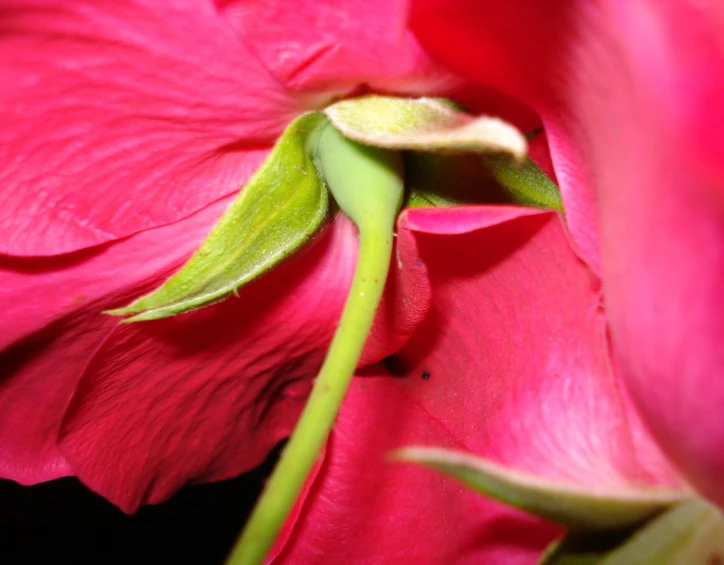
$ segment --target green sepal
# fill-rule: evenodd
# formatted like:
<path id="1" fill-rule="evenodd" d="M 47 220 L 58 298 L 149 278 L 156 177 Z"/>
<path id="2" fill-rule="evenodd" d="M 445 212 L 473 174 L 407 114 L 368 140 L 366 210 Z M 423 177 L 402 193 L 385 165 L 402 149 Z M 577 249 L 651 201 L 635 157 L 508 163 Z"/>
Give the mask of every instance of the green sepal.
<path id="1" fill-rule="evenodd" d="M 477 492 L 562 525 L 573 531 L 588 531 L 617 529 L 632 526 L 673 505 L 687 499 L 690 495 L 683 491 L 654 488 L 630 490 L 596 490 L 592 488 L 555 482 L 512 470 L 467 453 L 436 448 L 410 447 L 395 452 L 394 459 L 419 463 L 456 478 Z"/>
<path id="2" fill-rule="evenodd" d="M 714 565 L 724 562 L 724 518 L 719 510 L 704 500 L 691 500 L 680 504 L 659 515 L 621 539 L 621 534 L 616 532 L 593 535 L 569 534 L 563 540 L 552 545 L 538 565 Z"/>
<path id="3" fill-rule="evenodd" d="M 180 314 L 227 298 L 240 287 L 268 271 L 307 242 L 321 226 L 327 215 L 328 205 L 327 189 L 306 149 L 307 138 L 327 122 L 321 111 L 303 115 L 292 123 L 280 138 L 263 164 L 250 180 L 201 246 L 181 269 L 156 290 L 125 307 L 107 313 L 120 316 L 134 315 L 125 322 L 156 319 Z"/>
<path id="4" fill-rule="evenodd" d="M 430 206 L 450 206 L 466 204 L 516 204 L 556 210 L 562 212 L 563 208 L 559 190 L 555 183 L 528 157 L 521 164 L 504 155 L 488 155 L 468 154 L 456 155 L 415 152 L 405 152 L 406 181 L 408 185 L 405 207 Z"/>
<path id="5" fill-rule="evenodd" d="M 480 158 L 490 172 L 492 176 L 506 192 L 514 203 L 523 205 L 556 210 L 563 213 L 563 206 L 558 186 L 542 171 L 534 161 L 528 158 L 521 164 L 504 155 L 484 155 Z"/>
<path id="6" fill-rule="evenodd" d="M 335 103 L 324 110 L 331 123 L 347 138 L 363 144 L 389 149 L 452 153 L 486 153 L 507 154 L 519 160 L 524 158 L 527 148 L 525 137 L 513 126 L 499 119 L 485 116 L 477 117 L 458 110 L 448 101 L 435 98 L 424 98 L 414 99 L 375 95 L 369 95 Z"/>

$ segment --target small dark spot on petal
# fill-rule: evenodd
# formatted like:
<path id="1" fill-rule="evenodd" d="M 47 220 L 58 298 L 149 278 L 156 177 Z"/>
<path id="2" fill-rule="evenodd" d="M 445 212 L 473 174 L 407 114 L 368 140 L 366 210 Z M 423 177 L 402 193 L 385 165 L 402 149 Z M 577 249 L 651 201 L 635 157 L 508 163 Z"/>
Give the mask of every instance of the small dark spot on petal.
<path id="1" fill-rule="evenodd" d="M 404 377 L 409 373 L 409 369 L 407 365 L 404 360 L 394 355 L 392 355 L 385 358 L 382 362 L 387 371 L 392 375 L 398 377 Z"/>
<path id="2" fill-rule="evenodd" d="M 425 371 L 422 372 L 421 376 L 422 380 L 428 380 L 431 378 L 431 374 L 430 372 L 425 370 Z"/>
<path id="3" fill-rule="evenodd" d="M 714 553 L 710 554 L 707 561 L 707 565 L 722 565 L 724 562 L 721 555 L 718 553 Z"/>

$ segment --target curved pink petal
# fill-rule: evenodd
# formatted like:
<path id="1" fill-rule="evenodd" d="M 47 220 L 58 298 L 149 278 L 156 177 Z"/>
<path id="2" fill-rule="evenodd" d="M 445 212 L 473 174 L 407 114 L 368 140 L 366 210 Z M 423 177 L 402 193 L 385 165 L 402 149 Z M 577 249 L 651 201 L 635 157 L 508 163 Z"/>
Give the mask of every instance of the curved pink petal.
<path id="1" fill-rule="evenodd" d="M 129 512 L 142 504 L 163 501 L 185 483 L 225 479 L 257 466 L 277 442 L 290 435 L 338 322 L 356 260 L 356 228 L 341 215 L 326 234 L 309 251 L 241 290 L 240 297 L 191 313 L 159 321 L 119 326 L 97 351 L 78 386 L 61 431 L 60 448 L 83 483 Z M 376 322 L 379 337 L 368 344 L 366 362 L 376 361 L 400 347 L 425 315 L 430 301 L 424 269 L 414 266 L 409 275 L 393 270 L 392 284 Z"/>
<path id="2" fill-rule="evenodd" d="M 0 349 L 78 311 L 90 309 L 98 313 L 103 309 L 96 303 L 103 301 L 109 309 L 107 297 L 120 293 L 130 294 L 141 285 L 148 286 L 150 281 L 159 282 L 166 278 L 188 258 L 202 242 L 232 200 L 228 198 L 215 203 L 181 222 L 153 230 L 145 231 L 118 242 L 63 256 L 38 258 L 17 258 L 0 256 L 0 308 L 3 313 L 0 323 Z"/>
<path id="3" fill-rule="evenodd" d="M 422 50 L 407 27 L 407 2 L 399 0 L 351 0 L 342 4 L 337 0 L 322 0 L 315 2 L 297 2 L 290 0 L 247 2 L 236 0 L 216 0 L 219 9 L 254 51 L 275 74 L 282 83 L 296 90 L 328 90 L 344 94 L 355 88 L 365 86 L 377 91 L 418 94 L 447 91 L 462 84 L 462 80 L 432 61 Z"/>
<path id="4" fill-rule="evenodd" d="M 272 563 L 312 564 L 322 555 L 332 563 L 536 563 L 545 544 L 559 533 L 557 529 L 476 495 L 452 480 L 411 465 L 385 462 L 388 450 L 412 444 L 432 445 L 472 451 L 518 470 L 598 489 L 622 489 L 678 483 L 663 459 L 652 459 L 655 447 L 649 444 L 640 460 L 634 429 L 609 364 L 597 281 L 571 250 L 558 218 L 553 214 L 519 208 L 474 207 L 454 209 L 420 209 L 404 212 L 399 228 L 413 231 L 431 280 L 434 306 L 425 321 L 403 349 L 385 362 L 360 373 L 347 396 L 327 450 L 326 459 Z"/>
<path id="5" fill-rule="evenodd" d="M 120 306 L 139 294 L 159 284 L 195 250 L 228 204 L 228 200 L 219 202 L 181 222 L 146 232 L 88 251 L 58 258 L 0 258 L 0 304 L 3 314 L 0 327 L 0 393 L 0 476 L 28 484 L 53 479 L 72 472 L 57 448 L 57 438 L 63 416 L 78 382 L 94 352 L 118 323 L 118 319 L 101 313 L 105 310 Z"/>
<path id="6" fill-rule="evenodd" d="M 26 484 L 32 484 L 74 474 L 58 448 L 56 442 L 63 415 L 85 366 L 92 353 L 112 330 L 116 322 L 108 317 L 99 317 L 96 312 L 86 311 L 74 314 L 0 353 L 0 409 L 2 413 L 0 420 L 0 477 Z M 99 309 L 104 306 L 94 303 Z"/>
<path id="7" fill-rule="evenodd" d="M 454 480 L 413 465 L 388 462 L 386 458 L 389 451 L 413 442 L 456 448 L 463 447 L 450 435 L 446 425 L 409 398 L 409 394 L 394 385 L 394 377 L 378 376 L 380 368 L 374 375 L 354 379 L 326 449 L 325 460 L 306 492 L 306 499 L 295 510 L 293 527 L 282 533 L 283 543 L 274 549 L 267 564 L 313 565 L 321 561 L 354 565 L 373 563 L 378 565 L 440 563 L 452 565 L 476 565 L 480 563 L 498 563 L 508 565 L 535 565 L 547 545 L 562 534 L 557 527 L 486 499 Z"/>
<path id="8" fill-rule="evenodd" d="M 583 164 L 580 147 L 571 141 L 567 125 L 560 120 L 569 110 L 560 88 L 560 79 L 571 76 L 574 59 L 574 34 L 570 32 L 584 4 L 569 0 L 545 3 L 534 0 L 518 0 L 504 3 L 473 0 L 412 0 L 411 5 L 411 25 L 426 51 L 462 76 L 479 84 L 495 87 L 533 107 L 543 118 L 552 157 L 566 210 L 566 220 L 577 251 L 597 273 L 600 268 L 597 202 L 589 171 Z"/>
<path id="9" fill-rule="evenodd" d="M 681 470 L 703 494 L 724 507 L 724 428 L 721 408 L 724 402 L 724 215 L 724 143 L 715 132 L 724 124 L 720 101 L 724 95 L 724 52 L 720 41 L 724 30 L 724 13 L 718 4 L 637 2 L 631 5 L 608 3 L 600 14 L 606 28 L 600 33 L 616 47 L 612 52 L 600 50 L 598 43 L 584 43 L 581 70 L 587 77 L 605 68 L 608 90 L 604 98 L 592 77 L 573 92 L 583 128 L 596 134 L 590 140 L 591 165 L 596 172 L 601 205 L 603 270 L 613 344 L 631 392 L 654 436 Z"/>
<path id="10" fill-rule="evenodd" d="M 281 87 L 209 2 L 202 0 L 159 2 L 148 0 L 80 0 L 69 3 L 57 0 L 4 0 L 0 20 L 0 104 L 0 153 L 4 157 L 0 171 L 0 253 L 15 255 L 57 255 L 100 244 L 185 218 L 217 199 L 238 190 L 258 166 L 279 133 L 304 107 Z"/>
<path id="11" fill-rule="evenodd" d="M 426 95 L 446 96 L 464 105 L 473 113 L 484 113 L 501 117 L 528 131 L 540 126 L 540 118 L 527 107 L 495 91 L 471 84 L 435 62 L 421 49 L 407 25 L 407 0 L 362 0 L 346 1 L 343 5 L 337 0 L 322 0 L 315 2 L 296 2 L 289 0 L 250 2 L 238 0 L 216 0 L 217 7 L 243 39 L 282 83 L 297 92 L 326 92 L 337 97 L 369 91 L 415 96 Z"/>
<path id="12" fill-rule="evenodd" d="M 543 94 L 553 102 L 539 103 L 547 125 L 557 174 L 565 191 L 568 178 L 589 179 L 600 203 L 602 271 L 614 349 L 634 398 L 654 436 L 687 477 L 707 496 L 724 506 L 724 427 L 722 423 L 724 348 L 724 294 L 721 283 L 724 273 L 724 146 L 718 133 L 724 124 L 720 101 L 724 93 L 724 53 L 720 44 L 724 26 L 724 12 L 718 3 L 636 1 L 628 3 L 603 0 L 591 3 L 555 3 L 562 12 L 540 27 L 554 32 L 544 44 L 546 54 L 555 54 L 556 69 L 550 68 L 551 57 L 542 57 L 548 73 Z M 419 4 L 420 37 L 442 59 L 467 76 L 483 81 L 489 69 L 471 56 L 501 39 L 488 26 L 488 10 L 502 11 L 488 3 L 455 2 L 425 1 Z M 440 14 L 448 37 L 465 37 L 466 50 L 448 47 L 434 35 L 432 14 Z M 531 69 L 524 63 L 540 59 L 541 49 L 522 41 L 525 62 L 510 69 Z M 509 4 L 518 14 L 535 13 L 530 1 Z M 568 148 L 568 162 L 556 160 L 556 145 Z"/>

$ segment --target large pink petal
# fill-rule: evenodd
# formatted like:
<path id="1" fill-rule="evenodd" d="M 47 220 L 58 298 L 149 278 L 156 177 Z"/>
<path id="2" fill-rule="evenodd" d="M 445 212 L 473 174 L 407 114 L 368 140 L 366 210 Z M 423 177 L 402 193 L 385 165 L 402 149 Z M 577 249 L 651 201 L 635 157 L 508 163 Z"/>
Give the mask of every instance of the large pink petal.
<path id="1" fill-rule="evenodd" d="M 268 564 L 316 565 L 321 562 L 330 563 L 391 565 L 401 563 L 419 564 L 474 565 L 482 563 L 498 563 L 508 565 L 534 565 L 545 547 L 562 533 L 558 528 L 500 504 L 487 500 L 456 481 L 419 467 L 386 461 L 389 451 L 413 442 L 459 449 L 465 449 L 449 432 L 446 423 L 411 399 L 407 391 L 395 386 L 394 377 L 377 375 L 385 369 L 379 368 L 374 375 L 354 379 L 326 449 L 325 460 L 306 492 L 306 498 L 293 515 L 294 525 L 282 534 L 283 543 L 274 549 Z M 427 384 L 414 375 L 421 389 Z"/>
<path id="2" fill-rule="evenodd" d="M 653 433 L 669 455 L 703 493 L 724 506 L 724 428 L 720 414 L 724 396 L 724 290 L 724 146 L 718 133 L 724 124 L 720 101 L 724 93 L 724 53 L 721 46 L 724 16 L 720 2 L 628 2 L 602 1 L 591 3 L 556 3 L 564 12 L 542 27 L 555 31 L 544 44 L 546 53 L 557 53 L 554 70 L 549 65 L 544 95 L 558 104 L 542 103 L 559 180 L 565 189 L 568 178 L 589 179 L 588 186 L 597 190 L 601 217 L 603 276 L 608 311 L 616 353 L 634 398 Z M 495 36 L 485 10 L 498 11 L 499 5 L 480 2 L 476 13 L 467 2 L 423 1 L 419 15 L 421 37 L 439 57 L 481 82 L 487 73 L 486 63 L 473 61 L 468 55 L 486 47 Z M 434 33 L 430 17 L 440 12 L 449 37 L 466 36 L 466 50 L 449 48 Z M 556 145 L 568 147 L 569 162 L 556 161 Z M 510 3 L 521 15 L 533 9 L 529 2 Z M 586 173 L 575 156 L 585 156 Z M 527 62 L 539 58 L 528 48 Z M 509 68 L 528 69 L 524 64 Z"/>
<path id="3" fill-rule="evenodd" d="M 546 128 L 552 157 L 566 210 L 566 219 L 577 251 L 595 271 L 599 271 L 598 217 L 595 192 L 590 181 L 590 171 L 583 166 L 580 148 L 571 141 L 569 133 L 561 123 L 561 116 L 569 112 L 560 90 L 560 80 L 571 75 L 573 43 L 575 36 L 571 31 L 579 10 L 585 4 L 569 0 L 542 2 L 535 0 L 520 0 L 505 3 L 480 0 L 412 0 L 411 5 L 411 23 L 424 48 L 435 57 L 463 76 L 480 84 L 494 87 L 532 106 L 542 117 Z"/>
<path id="4" fill-rule="evenodd" d="M 356 260 L 356 228 L 341 215 L 310 251 L 241 290 L 239 299 L 231 299 L 205 309 L 166 320 L 118 326 L 95 355 L 77 389 L 63 426 L 60 442 L 62 451 L 82 481 L 128 512 L 142 504 L 162 501 L 187 482 L 213 481 L 231 477 L 259 465 L 275 443 L 288 435 L 295 423 L 338 322 Z M 413 265 L 408 275 L 394 267 L 390 290 L 376 322 L 378 336 L 369 343 L 365 356 L 367 362 L 376 361 L 400 347 L 422 319 L 429 306 L 429 292 L 423 267 Z"/>
<path id="5" fill-rule="evenodd" d="M 724 403 L 724 165 L 724 143 L 717 133 L 724 124 L 720 101 L 724 95 L 724 55 L 721 39 L 724 29 L 724 12 L 719 4 L 637 2 L 630 4 L 607 3 L 599 16 L 605 24 L 597 41 L 592 38 L 581 46 L 581 81 L 571 93 L 584 129 L 589 132 L 591 165 L 596 173 L 601 205 L 603 270 L 614 347 L 633 396 L 651 430 L 672 459 L 702 493 L 724 507 L 724 422 L 721 408 Z M 601 93 L 600 70 L 607 76 L 605 90 Z"/>
<path id="6" fill-rule="evenodd" d="M 62 418 L 78 382 L 94 352 L 117 324 L 118 319 L 102 314 L 104 310 L 128 303 L 133 297 L 161 283 L 168 274 L 185 260 L 201 242 L 229 202 L 222 201 L 181 222 L 146 232 L 91 250 L 57 258 L 0 258 L 0 307 L 3 313 L 0 330 L 0 381 L 0 476 L 28 484 L 55 478 L 72 472 L 56 446 Z"/>
<path id="7" fill-rule="evenodd" d="M 344 563 L 536 563 L 546 542 L 558 533 L 556 529 L 475 495 L 454 481 L 417 467 L 386 462 L 383 457 L 391 449 L 411 444 L 434 445 L 472 451 L 518 470 L 571 483 L 615 490 L 660 484 L 675 484 L 677 479 L 649 443 L 641 460 L 636 446 L 644 441 L 629 418 L 609 363 L 597 281 L 572 252 L 556 215 L 518 208 L 468 208 L 445 210 L 416 210 L 403 213 L 400 228 L 415 231 L 421 257 L 427 265 L 433 292 L 433 309 L 402 351 L 356 378 L 343 406 L 321 468 L 274 562 L 312 564 L 323 554 L 326 561 Z"/>
<path id="8" fill-rule="evenodd" d="M 161 281 L 182 264 L 202 242 L 231 201 L 228 197 L 208 207 L 179 223 L 140 233 L 121 241 L 62 256 L 46 258 L 16 258 L 0 256 L 0 308 L 3 313 L 0 323 L 0 349 L 60 319 L 80 310 L 88 310 L 90 302 L 96 312 L 100 312 L 97 302 L 120 292 L 126 293 L 150 281 Z"/>
<path id="9" fill-rule="evenodd" d="M 27 339 L 0 353 L 0 408 L 2 415 L 0 419 L 0 477 L 26 484 L 32 484 L 72 474 L 71 468 L 57 447 L 56 441 L 63 415 L 86 363 L 93 352 L 114 327 L 115 321 L 91 311 L 74 314 Z M 95 302 L 92 306 L 103 307 Z"/>
<path id="10" fill-rule="evenodd" d="M 431 59 L 421 48 L 407 26 L 408 1 L 404 0 L 355 0 L 342 3 L 337 0 L 321 0 L 314 2 L 296 2 L 292 0 L 266 0 L 255 2 L 236 0 L 216 0 L 219 9 L 244 40 L 272 71 L 281 83 L 296 91 L 315 92 L 338 96 L 372 91 L 414 96 L 425 95 L 447 96 L 466 106 L 470 111 L 500 116 L 527 131 L 538 127 L 541 119 L 527 107 L 490 89 L 472 85 Z"/>
<path id="11" fill-rule="evenodd" d="M 322 0 L 314 2 L 298 2 L 291 0 L 248 2 L 236 0 L 217 0 L 219 9 L 256 53 L 284 84 L 295 89 L 336 91 L 341 94 L 365 85 L 377 91 L 418 94 L 445 91 L 463 81 L 432 61 L 422 50 L 406 25 L 407 2 L 399 0 L 354 0 L 341 3 L 337 0 Z"/>
<path id="12" fill-rule="evenodd" d="M 254 171 L 277 136 L 303 106 L 287 94 L 209 2 L 202 0 L 158 2 L 150 0 L 82 0 L 71 2 L 48 0 L 3 0 L 0 16 L 0 136 L 0 185 L 0 252 L 15 255 L 56 255 L 92 246 L 182 219 L 223 196 L 237 190 Z"/>

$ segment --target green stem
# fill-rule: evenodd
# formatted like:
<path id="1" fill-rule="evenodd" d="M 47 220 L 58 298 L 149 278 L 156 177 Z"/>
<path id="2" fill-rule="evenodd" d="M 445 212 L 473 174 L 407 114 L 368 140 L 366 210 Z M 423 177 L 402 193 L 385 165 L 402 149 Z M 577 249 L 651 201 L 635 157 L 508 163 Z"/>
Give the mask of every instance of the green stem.
<path id="1" fill-rule="evenodd" d="M 357 223 L 360 231 L 358 263 L 352 284 L 336 333 L 303 412 L 241 536 L 227 561 L 227 565 L 256 565 L 262 562 L 274 542 L 306 480 L 332 427 L 359 360 L 382 296 L 391 258 L 394 222 L 402 195 L 402 181 L 397 156 L 390 157 L 388 152 L 360 146 L 343 138 L 331 127 L 322 134 L 319 146 L 322 156 L 319 164 L 331 189 L 343 211 Z M 350 190 L 356 193 L 351 197 L 340 193 Z"/>

